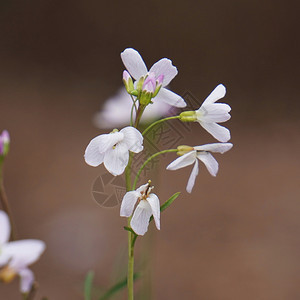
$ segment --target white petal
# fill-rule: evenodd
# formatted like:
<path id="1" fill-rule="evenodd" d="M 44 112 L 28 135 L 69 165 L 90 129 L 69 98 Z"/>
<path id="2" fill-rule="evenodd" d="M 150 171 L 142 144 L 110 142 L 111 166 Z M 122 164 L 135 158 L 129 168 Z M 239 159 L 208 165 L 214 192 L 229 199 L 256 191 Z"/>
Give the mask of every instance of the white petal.
<path id="1" fill-rule="evenodd" d="M 123 173 L 128 163 L 129 155 L 127 145 L 123 142 L 117 144 L 114 148 L 112 148 L 105 153 L 104 160 L 104 165 L 107 170 L 113 175 L 115 176 L 119 175 Z"/>
<path id="2" fill-rule="evenodd" d="M 130 126 L 123 128 L 120 132 L 124 134 L 124 140 L 123 140 L 126 144 L 129 150 L 135 153 L 138 153 L 142 151 L 143 149 L 143 137 L 141 133 L 135 128 Z"/>
<path id="3" fill-rule="evenodd" d="M 202 161 L 205 165 L 207 169 L 212 176 L 216 176 L 218 171 L 218 163 L 215 159 L 210 153 L 206 152 L 199 152 L 201 153 L 197 154 L 198 159 Z"/>
<path id="4" fill-rule="evenodd" d="M 128 217 L 131 216 L 135 205 L 140 195 L 140 193 L 136 191 L 128 191 L 124 196 L 121 205 L 120 212 L 120 216 Z"/>
<path id="5" fill-rule="evenodd" d="M 229 143 L 213 143 L 211 144 L 207 144 L 199 146 L 194 147 L 195 150 L 202 151 L 207 151 L 211 152 L 220 153 L 222 154 L 228 151 L 232 148 L 233 144 Z"/>
<path id="6" fill-rule="evenodd" d="M 226 89 L 224 85 L 220 84 L 211 92 L 211 93 L 205 100 L 203 103 L 204 104 L 210 104 L 215 102 L 220 99 L 224 97 L 226 93 Z"/>
<path id="7" fill-rule="evenodd" d="M 135 210 L 132 218 L 130 224 L 135 233 L 139 235 L 143 235 L 147 232 L 149 223 L 149 220 L 152 214 L 152 210 L 150 205 L 147 201 L 143 200 L 141 200 Z"/>
<path id="8" fill-rule="evenodd" d="M 1 245 L 9 241 L 10 233 L 11 229 L 10 227 L 10 223 L 9 219 L 7 215 L 4 211 L 0 211 L 0 255 L 1 253 Z"/>
<path id="9" fill-rule="evenodd" d="M 20 289 L 22 293 L 28 293 L 31 289 L 32 285 L 34 281 L 34 273 L 30 270 L 27 268 L 25 268 L 21 270 L 20 269 L 19 273 L 18 273 L 21 278 L 20 285 Z"/>
<path id="10" fill-rule="evenodd" d="M 140 56 L 139 52 L 131 48 L 126 48 L 121 54 L 121 58 L 126 68 L 133 78 L 138 80 L 141 77 L 147 74 L 147 68 L 141 56 Z"/>
<path id="11" fill-rule="evenodd" d="M 10 267 L 17 271 L 27 267 L 38 260 L 41 255 L 44 251 L 46 246 L 44 242 L 39 240 L 31 240 L 26 240 L 14 241 L 7 244 L 3 247 L 3 251 L 6 255 L 10 255 L 11 259 L 9 263 Z"/>
<path id="12" fill-rule="evenodd" d="M 164 77 L 162 84 L 163 87 L 167 86 L 171 81 L 178 73 L 177 69 L 176 67 L 172 65 L 172 61 L 170 59 L 164 58 L 160 60 L 153 65 L 150 70 L 149 73 L 152 72 L 156 75 L 156 78 L 161 75 L 165 76 Z"/>
<path id="13" fill-rule="evenodd" d="M 229 113 L 228 113 L 231 109 L 229 105 L 222 103 L 212 103 L 214 104 L 202 105 L 198 111 L 196 111 L 198 121 L 209 122 L 224 122 L 230 119 L 231 117 Z"/>
<path id="14" fill-rule="evenodd" d="M 185 167 L 194 163 L 196 159 L 196 151 L 191 151 L 179 157 L 167 166 L 166 170 L 176 170 Z"/>
<path id="15" fill-rule="evenodd" d="M 155 223 L 158 230 L 160 230 L 160 204 L 159 199 L 156 194 L 151 193 L 147 198 L 147 200 L 150 205 L 152 210 L 152 214 L 154 218 Z"/>
<path id="16" fill-rule="evenodd" d="M 91 140 L 91 141 L 88 145 L 85 151 L 84 158 L 85 158 L 85 162 L 89 165 L 95 167 L 99 165 L 103 162 L 104 157 L 104 153 L 100 153 L 99 148 L 99 140 L 101 140 L 101 136 L 99 136 L 95 138 Z"/>
<path id="17" fill-rule="evenodd" d="M 182 97 L 171 91 L 165 88 L 161 88 L 159 92 L 155 98 L 153 98 L 155 102 L 156 101 L 162 101 L 172 106 L 178 107 L 181 108 L 186 106 L 187 105 Z"/>
<path id="18" fill-rule="evenodd" d="M 206 130 L 214 137 L 218 140 L 222 142 L 227 142 L 229 139 L 230 141 L 230 131 L 226 128 L 220 125 L 215 123 L 199 122 L 202 127 Z"/>
<path id="19" fill-rule="evenodd" d="M 196 160 L 193 168 L 191 173 L 187 184 L 186 191 L 189 193 L 191 193 L 194 185 L 195 184 L 195 180 L 199 172 L 199 170 L 198 161 Z"/>

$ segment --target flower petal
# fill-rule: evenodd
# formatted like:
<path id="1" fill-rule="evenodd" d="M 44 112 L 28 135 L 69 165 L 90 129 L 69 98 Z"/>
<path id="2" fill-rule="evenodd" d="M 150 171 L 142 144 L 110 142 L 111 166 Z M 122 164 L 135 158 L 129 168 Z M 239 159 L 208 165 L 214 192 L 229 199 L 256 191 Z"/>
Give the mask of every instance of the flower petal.
<path id="1" fill-rule="evenodd" d="M 121 54 L 121 58 L 126 68 L 133 78 L 137 80 L 141 77 L 147 74 L 148 71 L 146 66 L 139 52 L 134 49 L 130 48 L 126 48 Z"/>
<path id="2" fill-rule="evenodd" d="M 4 244 L 9 241 L 10 233 L 11 230 L 10 225 L 9 217 L 7 215 L 4 211 L 0 211 L 0 255 L 1 253 L 1 245 Z"/>
<path id="3" fill-rule="evenodd" d="M 102 139 L 101 136 L 99 136 L 91 140 L 87 147 L 85 151 L 84 158 L 86 163 L 91 166 L 95 167 L 100 165 L 103 161 L 104 157 L 104 153 L 100 153 L 99 148 L 99 141 L 103 140 Z"/>
<path id="4" fill-rule="evenodd" d="M 147 201 L 143 200 L 141 200 L 135 210 L 132 218 L 130 224 L 135 233 L 139 235 L 143 235 L 147 232 L 149 223 L 149 220 L 152 214 L 152 210 L 150 205 Z"/>
<path id="5" fill-rule="evenodd" d="M 224 97 L 226 93 L 226 89 L 224 85 L 220 84 L 211 92 L 211 93 L 205 100 L 203 103 L 204 104 L 210 104 L 215 102 L 220 99 Z"/>
<path id="6" fill-rule="evenodd" d="M 224 122 L 230 119 L 231 117 L 229 113 L 228 113 L 231 109 L 229 105 L 222 103 L 212 103 L 214 104 L 202 105 L 198 111 L 196 111 L 198 121 L 209 122 Z"/>
<path id="7" fill-rule="evenodd" d="M 31 289 L 32 285 L 34 281 L 34 274 L 30 269 L 26 268 L 23 269 L 18 272 L 20 273 L 18 273 L 21 278 L 20 285 L 20 289 L 22 293 L 28 293 Z"/>
<path id="8" fill-rule="evenodd" d="M 197 154 L 198 159 L 202 161 L 205 165 L 207 169 L 212 176 L 216 176 L 218 171 L 218 163 L 215 159 L 210 153 L 206 152 L 199 152 L 201 153 Z"/>
<path id="9" fill-rule="evenodd" d="M 151 206 L 152 214 L 154 218 L 155 223 L 158 230 L 160 230 L 160 204 L 158 196 L 152 193 L 147 197 L 147 200 L 150 206 Z"/>
<path id="10" fill-rule="evenodd" d="M 220 153 L 222 154 L 228 151 L 232 148 L 233 144 L 229 143 L 214 143 L 210 144 L 207 144 L 199 146 L 194 147 L 195 150 L 200 151 L 207 151 L 211 152 Z"/>
<path id="11" fill-rule="evenodd" d="M 135 153 L 138 153 L 142 151 L 143 149 L 143 137 L 141 133 L 135 128 L 130 126 L 123 128 L 120 132 L 124 134 L 124 138 L 123 142 L 127 144 L 128 150 L 129 150 Z"/>
<path id="12" fill-rule="evenodd" d="M 23 240 L 10 242 L 3 247 L 3 252 L 11 257 L 9 264 L 10 267 L 17 271 L 18 271 L 37 261 L 41 255 L 44 251 L 46 246 L 44 242 L 39 240 L 31 240 Z"/>
<path id="13" fill-rule="evenodd" d="M 179 157 L 173 161 L 173 162 L 168 165 L 166 169 L 169 170 L 176 170 L 187 166 L 193 164 L 196 160 L 196 151 L 191 151 Z"/>
<path id="14" fill-rule="evenodd" d="M 120 212 L 120 216 L 129 217 L 132 215 L 134 207 L 140 195 L 140 193 L 136 191 L 128 191 L 124 196 L 121 205 Z"/>
<path id="15" fill-rule="evenodd" d="M 113 175 L 115 176 L 119 175 L 123 173 L 128 163 L 129 155 L 127 145 L 123 142 L 117 144 L 114 148 L 112 148 L 105 153 L 104 160 L 104 165 L 107 170 Z"/>
<path id="16" fill-rule="evenodd" d="M 195 183 L 196 178 L 199 172 L 199 168 L 198 161 L 196 160 L 193 168 L 191 173 L 187 184 L 186 191 L 189 193 L 191 193 L 194 185 Z"/>
<path id="17" fill-rule="evenodd" d="M 230 131 L 226 128 L 220 125 L 215 123 L 199 122 L 201 126 L 213 136 L 213 137 L 222 142 L 227 142 L 229 139 L 230 141 Z"/>
<path id="18" fill-rule="evenodd" d="M 162 87 L 164 87 L 168 85 L 171 81 L 178 73 L 177 69 L 176 67 L 172 65 L 172 61 L 170 59 L 164 58 L 153 64 L 153 65 L 150 70 L 149 73 L 153 72 L 156 76 L 156 78 L 161 75 L 165 76 L 163 78 Z"/>
<path id="19" fill-rule="evenodd" d="M 154 99 L 154 101 L 162 101 L 172 106 L 178 107 L 181 108 L 186 106 L 187 105 L 182 97 L 171 91 L 165 88 L 161 88 L 157 95 Z"/>

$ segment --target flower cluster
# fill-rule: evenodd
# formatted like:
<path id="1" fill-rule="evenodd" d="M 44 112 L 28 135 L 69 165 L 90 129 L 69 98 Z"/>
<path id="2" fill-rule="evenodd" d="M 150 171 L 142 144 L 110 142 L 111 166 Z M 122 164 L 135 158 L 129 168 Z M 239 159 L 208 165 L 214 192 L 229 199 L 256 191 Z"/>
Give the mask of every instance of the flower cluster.
<path id="1" fill-rule="evenodd" d="M 111 117 L 105 116 L 105 112 L 101 115 L 102 121 L 112 119 L 116 124 L 117 120 L 114 114 L 114 108 L 121 119 L 128 118 L 125 114 L 131 111 L 131 125 L 120 130 L 114 129 L 111 133 L 100 135 L 91 140 L 85 151 L 85 160 L 87 164 L 96 167 L 103 163 L 106 169 L 114 176 L 121 175 L 130 164 L 130 152 L 139 154 L 143 149 L 143 136 L 138 129 L 142 115 L 151 109 L 152 105 L 156 105 L 158 111 L 163 111 L 165 105 L 183 108 L 186 104 L 183 98 L 166 88 L 171 81 L 178 73 L 177 68 L 173 65 L 171 60 L 164 58 L 157 62 L 148 70 L 140 54 L 132 48 L 127 48 L 120 54 L 126 69 L 123 73 L 123 81 L 127 94 L 127 100 L 122 96 L 119 100 L 118 110 L 115 104 L 108 103 L 107 110 Z M 156 153 L 153 157 L 166 152 L 176 152 L 180 156 L 167 166 L 167 170 L 175 170 L 194 164 L 186 189 L 191 194 L 199 169 L 198 160 L 202 161 L 211 175 L 216 177 L 218 170 L 218 163 L 211 153 L 224 153 L 232 148 L 232 144 L 228 142 L 230 138 L 230 130 L 218 124 L 230 119 L 230 105 L 216 102 L 225 96 L 226 92 L 224 85 L 219 84 L 204 101 L 197 111 L 184 111 L 177 116 L 174 116 L 157 121 L 161 122 L 176 118 L 184 122 L 197 122 L 216 139 L 220 142 L 198 146 L 179 146 L 175 149 L 169 149 Z M 153 216 L 157 229 L 160 229 L 160 207 L 159 198 L 151 192 L 153 188 L 150 181 L 135 190 L 135 186 L 141 170 L 152 158 L 152 156 L 145 161 L 138 173 L 133 186 L 129 188 L 122 201 L 120 215 L 130 218 L 130 228 L 138 235 L 144 235 L 147 231 L 151 216 Z M 145 131 L 149 130 L 157 123 L 153 122 Z M 131 179 L 126 177 L 128 183 Z M 125 107 L 123 112 L 120 107 Z M 134 115 L 135 123 L 132 119 Z"/>
<path id="2" fill-rule="evenodd" d="M 20 289 L 22 293 L 27 293 L 29 292 L 34 281 L 34 275 L 32 271 L 27 267 L 36 262 L 45 250 L 45 243 L 42 241 L 29 239 L 9 242 L 10 232 L 11 231 L 9 219 L 6 213 L 0 210 L 0 279 L 1 280 L 7 283 L 11 282 L 17 275 L 20 277 Z"/>

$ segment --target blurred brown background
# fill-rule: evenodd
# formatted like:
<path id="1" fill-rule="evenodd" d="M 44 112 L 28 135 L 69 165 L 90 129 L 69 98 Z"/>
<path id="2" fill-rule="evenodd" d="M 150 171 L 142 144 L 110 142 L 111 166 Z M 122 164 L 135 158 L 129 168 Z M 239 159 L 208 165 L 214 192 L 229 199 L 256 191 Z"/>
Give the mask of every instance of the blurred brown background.
<path id="1" fill-rule="evenodd" d="M 126 234 L 121 227 L 126 223 L 119 216 L 119 208 L 105 209 L 97 205 L 91 195 L 91 184 L 104 168 L 91 168 L 84 163 L 83 156 L 84 150 L 90 139 L 101 132 L 93 126 L 91 119 L 108 97 L 114 94 L 121 84 L 122 64 L 119 54 L 128 46 L 139 50 L 149 67 L 161 57 L 171 58 L 179 73 L 172 83 L 172 90 L 180 94 L 188 90 L 202 101 L 219 82 L 228 87 L 225 101 L 232 106 L 232 119 L 224 125 L 230 128 L 234 147 L 229 153 L 216 156 L 220 164 L 220 173 L 213 179 L 202 165 L 193 193 L 189 196 L 184 190 L 191 169 L 168 173 L 164 168 L 176 156 L 170 155 L 164 159 L 156 182 L 159 187 L 156 191 L 162 200 L 179 190 L 183 192 L 172 207 L 162 215 L 161 232 L 153 231 L 144 242 L 138 241 L 139 253 L 151 252 L 152 299 L 198 299 L 209 300 L 258 299 L 265 300 L 300 299 L 300 268 L 299 107 L 299 1 L 144 1 L 109 2 L 76 0 L 70 1 L 15 1 L 1 0 L 0 5 L 1 14 L 0 25 L 0 129 L 8 129 L 12 137 L 11 151 L 6 163 L 6 187 L 16 221 L 20 238 L 39 238 L 46 241 L 48 248 L 41 260 L 33 268 L 40 285 L 37 300 L 46 295 L 50 300 L 83 299 L 82 283 L 88 270 L 95 269 L 95 284 L 106 288 L 117 278 L 126 258 Z M 195 145 L 215 141 L 196 124 L 182 143 Z M 0 285 L 1 299 L 19 299 L 17 281 L 11 286 Z"/>

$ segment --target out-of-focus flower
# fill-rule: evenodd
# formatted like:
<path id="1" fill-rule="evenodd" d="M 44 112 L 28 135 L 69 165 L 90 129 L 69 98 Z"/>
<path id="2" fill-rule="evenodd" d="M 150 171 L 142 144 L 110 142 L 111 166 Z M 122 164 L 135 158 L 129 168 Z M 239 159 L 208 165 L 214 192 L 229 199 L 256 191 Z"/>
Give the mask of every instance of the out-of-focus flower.
<path id="1" fill-rule="evenodd" d="M 20 289 L 22 293 L 28 293 L 30 290 L 34 281 L 34 275 L 32 271 L 27 267 L 36 262 L 44 251 L 46 246 L 44 242 L 40 240 L 33 240 L 29 239 L 9 242 L 10 230 L 11 230 L 8 215 L 4 212 L 0 210 L 0 268 L 2 268 L 0 271 L 0 280 L 1 280 L 7 283 L 11 282 L 18 274 L 21 280 L 20 285 Z"/>
<path id="2" fill-rule="evenodd" d="M 140 153 L 143 149 L 143 137 L 141 133 L 136 129 L 134 127 L 128 126 L 119 131 L 115 128 L 110 134 L 103 134 L 98 136 L 91 140 L 86 149 L 84 157 L 87 164 L 94 167 L 98 166 L 103 163 L 105 167 L 111 174 L 115 176 L 119 175 L 123 173 L 128 163 L 129 157 L 129 151 L 136 153 Z"/>
<path id="3" fill-rule="evenodd" d="M 166 58 L 164 58 L 155 63 L 150 69 L 149 72 L 142 58 L 139 53 L 135 50 L 131 48 L 126 48 L 121 54 L 121 58 L 126 68 L 132 77 L 136 80 L 137 84 L 137 91 L 141 93 L 139 85 L 143 84 L 142 85 L 143 91 L 148 90 L 151 95 L 155 101 L 161 102 L 165 102 L 170 105 L 177 107 L 185 107 L 186 104 L 182 97 L 165 88 L 177 74 L 178 72 L 176 67 L 172 65 L 172 61 Z M 139 99 L 140 100 L 145 100 L 145 106 L 149 103 L 148 99 Z M 148 77 L 151 77 L 151 80 L 146 81 Z M 146 85 L 143 83 L 146 82 Z"/>
<path id="4" fill-rule="evenodd" d="M 147 232 L 150 218 L 153 214 L 153 216 L 157 229 L 160 230 L 160 204 L 159 199 L 156 194 L 151 193 L 153 186 L 151 187 L 149 181 L 147 184 L 143 185 L 134 191 L 127 192 L 123 198 L 120 211 L 120 215 L 125 217 L 129 217 L 133 214 L 130 224 L 135 233 L 139 235 L 143 235 Z M 137 202 L 138 203 L 135 209 L 134 208 Z"/>
<path id="5" fill-rule="evenodd" d="M 126 91 L 124 87 L 122 87 L 115 96 L 108 99 L 105 103 L 102 110 L 95 115 L 93 121 L 96 127 L 103 129 L 106 128 L 114 128 L 124 126 L 130 124 L 130 118 L 131 110 L 133 102 L 130 96 Z M 164 102 L 155 101 L 148 105 L 143 114 L 140 123 L 145 124 L 149 123 L 162 117 L 164 117 L 174 113 L 175 108 Z M 136 113 L 133 109 L 133 118 L 135 118 Z"/>
<path id="6" fill-rule="evenodd" d="M 9 134 L 7 130 L 5 130 L 1 133 L 0 138 L 0 156 L 5 156 L 7 155 L 9 150 L 10 138 Z"/>
<path id="7" fill-rule="evenodd" d="M 176 149 L 178 149 L 178 154 L 182 155 L 167 166 L 167 170 L 175 170 L 194 164 L 193 170 L 192 171 L 186 188 L 187 192 L 191 193 L 197 176 L 199 171 L 198 159 L 204 163 L 207 169 L 212 176 L 216 176 L 218 171 L 218 163 L 212 155 L 211 152 L 216 153 L 220 153 L 222 154 L 227 151 L 231 149 L 233 145 L 230 143 L 214 143 L 212 144 L 208 144 L 200 146 L 193 147 L 185 146 L 180 146 Z"/>
<path id="8" fill-rule="evenodd" d="M 224 85 L 221 84 L 217 86 L 205 100 L 201 106 L 197 111 L 187 111 L 180 114 L 181 120 L 186 122 L 191 121 L 196 121 L 206 130 L 213 136 L 218 140 L 222 142 L 227 142 L 230 138 L 230 131 L 226 128 L 216 123 L 224 122 L 230 119 L 230 114 L 231 108 L 228 104 L 220 103 L 214 103 L 225 96 L 226 90 Z"/>

